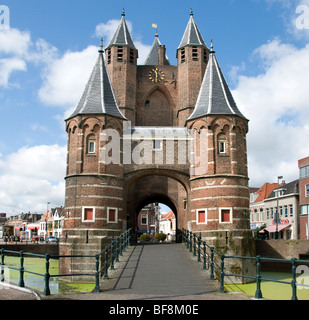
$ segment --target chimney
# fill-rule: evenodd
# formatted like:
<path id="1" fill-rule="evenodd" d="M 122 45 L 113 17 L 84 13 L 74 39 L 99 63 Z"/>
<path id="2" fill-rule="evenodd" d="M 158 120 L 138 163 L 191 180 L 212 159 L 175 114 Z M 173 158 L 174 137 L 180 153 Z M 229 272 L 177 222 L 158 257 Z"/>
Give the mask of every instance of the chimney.
<path id="1" fill-rule="evenodd" d="M 165 45 L 160 45 L 158 48 L 158 65 L 165 65 L 166 50 Z"/>

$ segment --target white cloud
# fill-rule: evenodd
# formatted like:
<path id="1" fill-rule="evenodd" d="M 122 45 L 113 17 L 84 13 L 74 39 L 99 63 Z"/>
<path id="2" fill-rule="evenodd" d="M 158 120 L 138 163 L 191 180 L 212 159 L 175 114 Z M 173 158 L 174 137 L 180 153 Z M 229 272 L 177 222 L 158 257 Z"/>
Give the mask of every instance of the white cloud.
<path id="1" fill-rule="evenodd" d="M 275 181 L 277 175 L 283 175 L 286 181 L 298 178 L 297 160 L 309 155 L 309 127 L 307 119 L 309 118 L 308 97 L 309 69 L 309 45 L 301 49 L 282 43 L 277 39 L 262 46 L 255 51 L 260 63 L 264 63 L 265 72 L 255 77 L 240 76 L 238 85 L 233 94 L 241 111 L 249 120 L 249 133 L 247 139 L 248 149 L 250 185 L 260 186 L 266 181 L 270 182 Z"/>
<path id="2" fill-rule="evenodd" d="M 42 213 L 46 208 L 47 201 L 51 202 L 51 206 L 59 206 L 64 204 L 64 199 L 65 185 L 64 181 L 66 162 L 66 146 L 53 145 L 49 146 L 42 145 L 33 147 L 24 147 L 4 158 L 0 158 L 0 211 L 15 214 L 28 211 Z"/>
<path id="3" fill-rule="evenodd" d="M 25 61 L 21 59 L 17 58 L 7 58 L 3 59 L 0 59 L 0 86 L 2 86 L 6 88 L 9 86 L 9 79 L 11 75 L 14 71 L 26 71 L 27 69 Z"/>
<path id="4" fill-rule="evenodd" d="M 94 46 L 90 46 L 80 52 L 76 52 L 68 51 L 61 57 L 52 61 L 44 71 L 43 79 L 43 84 L 39 91 L 39 97 L 42 102 L 49 105 L 54 105 L 64 107 L 70 107 L 78 103 L 78 101 L 81 97 L 87 81 L 89 78 L 93 67 L 97 58 L 98 52 L 98 48 Z"/>

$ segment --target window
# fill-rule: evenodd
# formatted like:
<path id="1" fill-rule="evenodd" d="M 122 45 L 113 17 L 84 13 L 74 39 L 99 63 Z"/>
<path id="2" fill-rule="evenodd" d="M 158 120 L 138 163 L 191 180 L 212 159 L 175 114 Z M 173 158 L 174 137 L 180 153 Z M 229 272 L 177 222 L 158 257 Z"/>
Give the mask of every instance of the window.
<path id="1" fill-rule="evenodd" d="M 309 197 L 309 184 L 306 185 L 306 189 L 305 196 L 308 197 Z"/>
<path id="2" fill-rule="evenodd" d="M 207 51 L 208 50 L 204 49 L 204 61 L 206 64 L 208 60 L 208 56 Z"/>
<path id="3" fill-rule="evenodd" d="M 142 214 L 141 217 L 141 225 L 148 225 L 148 215 L 146 214 Z"/>
<path id="4" fill-rule="evenodd" d="M 91 154 L 95 153 L 95 141 L 93 140 L 89 140 L 88 143 L 88 153 Z"/>
<path id="5" fill-rule="evenodd" d="M 118 62 L 122 62 L 123 60 L 123 48 L 124 47 L 120 46 L 117 48 L 117 60 Z"/>
<path id="6" fill-rule="evenodd" d="M 286 204 L 284 207 L 285 217 L 288 217 L 288 207 Z"/>
<path id="7" fill-rule="evenodd" d="M 145 107 L 148 107 L 146 108 L 150 107 L 150 101 L 148 100 L 146 100 L 145 105 Z"/>
<path id="8" fill-rule="evenodd" d="M 231 223 L 232 221 L 232 209 L 230 208 L 220 208 L 219 211 L 219 222 L 222 223 Z M 255 221 L 257 221 L 256 219 Z"/>
<path id="9" fill-rule="evenodd" d="M 199 224 L 207 224 L 207 209 L 198 209 L 196 212 L 196 223 Z"/>
<path id="10" fill-rule="evenodd" d="M 220 154 L 225 154 L 226 152 L 226 144 L 225 140 L 219 140 L 218 143 L 218 149 Z"/>
<path id="11" fill-rule="evenodd" d="M 274 212 L 272 207 L 271 209 L 271 218 L 272 220 L 274 216 Z"/>
<path id="12" fill-rule="evenodd" d="M 134 50 L 130 48 L 130 63 L 132 63 L 133 65 L 134 61 Z"/>
<path id="13" fill-rule="evenodd" d="M 94 222 L 95 220 L 95 207 L 83 207 L 82 210 L 82 222 Z"/>
<path id="14" fill-rule="evenodd" d="M 184 201 L 183 199 L 184 209 L 187 209 L 187 199 L 184 199 Z"/>
<path id="15" fill-rule="evenodd" d="M 290 217 L 293 217 L 293 205 L 290 205 Z"/>
<path id="16" fill-rule="evenodd" d="M 309 177 L 309 166 L 305 166 L 305 167 L 300 168 L 300 179 L 306 178 Z"/>
<path id="17" fill-rule="evenodd" d="M 107 61 L 109 65 L 111 62 L 111 49 L 108 49 L 107 52 Z"/>
<path id="18" fill-rule="evenodd" d="M 196 46 L 195 46 L 193 47 L 192 48 L 192 58 L 194 61 L 198 60 L 198 50 Z"/>
<path id="19" fill-rule="evenodd" d="M 107 223 L 118 223 L 118 208 L 107 208 Z"/>
<path id="20" fill-rule="evenodd" d="M 260 208 L 260 214 L 259 221 L 263 221 L 264 220 L 263 217 L 263 208 Z"/>
<path id="21" fill-rule="evenodd" d="M 309 205 L 301 205 L 300 208 L 300 214 L 303 215 L 307 215 L 309 212 Z"/>
<path id="22" fill-rule="evenodd" d="M 284 207 L 280 206 L 280 216 L 283 216 L 283 208 Z"/>
<path id="23" fill-rule="evenodd" d="M 162 148 L 162 141 L 160 140 L 153 140 L 153 149 L 156 150 L 161 150 Z"/>
<path id="24" fill-rule="evenodd" d="M 181 51 L 181 63 L 184 63 L 185 61 L 185 48 L 182 48 Z"/>

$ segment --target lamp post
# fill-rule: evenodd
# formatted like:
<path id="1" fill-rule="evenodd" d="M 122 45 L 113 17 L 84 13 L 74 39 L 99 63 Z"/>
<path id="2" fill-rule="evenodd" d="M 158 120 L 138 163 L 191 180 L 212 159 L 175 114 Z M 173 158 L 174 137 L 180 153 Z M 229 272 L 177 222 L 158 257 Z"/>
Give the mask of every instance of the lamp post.
<path id="1" fill-rule="evenodd" d="M 279 176 L 276 178 L 278 178 L 277 195 L 277 205 L 276 222 L 276 226 L 275 239 L 277 239 L 278 241 L 279 237 L 278 225 L 279 219 L 279 180 L 283 178 L 283 176 Z"/>

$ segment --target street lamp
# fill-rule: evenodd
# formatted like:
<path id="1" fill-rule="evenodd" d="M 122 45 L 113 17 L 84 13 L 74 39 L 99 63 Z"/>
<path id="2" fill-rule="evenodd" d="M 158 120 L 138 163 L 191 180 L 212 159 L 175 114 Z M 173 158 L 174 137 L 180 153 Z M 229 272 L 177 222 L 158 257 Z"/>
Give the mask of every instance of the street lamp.
<path id="1" fill-rule="evenodd" d="M 279 219 L 279 180 L 280 180 L 284 177 L 282 176 L 278 176 L 277 179 L 278 177 L 277 196 L 277 205 L 276 222 L 276 226 L 275 239 L 277 239 L 278 241 L 279 237 L 278 225 Z"/>

